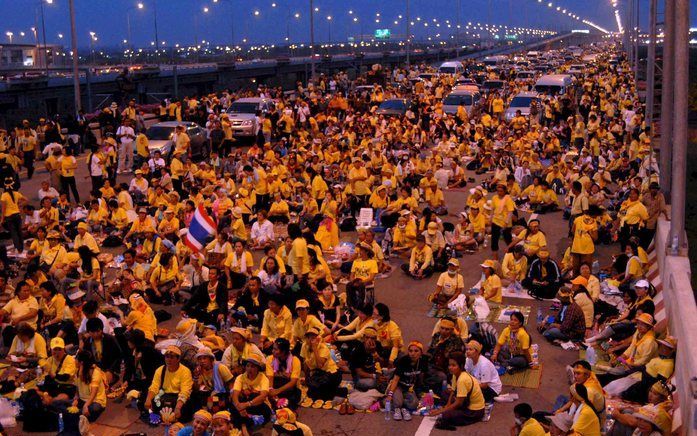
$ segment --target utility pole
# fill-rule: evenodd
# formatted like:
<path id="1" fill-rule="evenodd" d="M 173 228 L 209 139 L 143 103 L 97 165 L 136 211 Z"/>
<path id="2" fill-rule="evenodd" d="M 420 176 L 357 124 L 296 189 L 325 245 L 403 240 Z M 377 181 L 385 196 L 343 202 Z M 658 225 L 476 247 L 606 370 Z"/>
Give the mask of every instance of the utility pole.
<path id="1" fill-rule="evenodd" d="M 40 7 L 42 26 L 43 51 L 42 56 L 42 61 L 44 64 L 46 77 L 48 78 L 49 75 L 48 68 L 47 42 L 46 37 L 45 19 L 44 12 L 44 5 L 43 7 L 44 0 L 40 0 Z"/>
<path id="2" fill-rule="evenodd" d="M 674 92 L 673 84 L 674 80 L 674 61 L 675 53 L 674 49 L 675 33 L 675 5 L 673 0 L 665 0 L 664 21 L 664 37 L 662 55 L 662 77 L 661 106 L 661 128 L 660 151 L 660 160 L 659 162 L 661 174 L 660 181 L 661 189 L 667 201 L 672 201 L 671 189 L 672 169 L 673 125 L 673 114 Z"/>
<path id="3" fill-rule="evenodd" d="M 157 56 L 157 51 L 159 47 L 158 31 L 157 16 L 157 0 L 153 0 L 153 4 L 154 28 L 155 50 L 155 55 L 158 65 L 159 63 L 159 59 Z"/>
<path id="4" fill-rule="evenodd" d="M 634 43 L 633 47 L 634 53 L 634 77 L 636 83 L 639 79 L 639 37 L 640 33 L 639 28 L 639 12 L 640 6 L 638 0 L 632 0 L 635 1 L 634 12 L 635 17 L 634 38 Z"/>
<path id="5" fill-rule="evenodd" d="M 411 38 L 410 31 L 411 33 L 410 14 L 410 0 L 406 0 L 406 15 L 405 13 L 406 19 L 406 64 L 408 69 L 410 66 L 410 58 L 411 42 Z"/>
<path id="6" fill-rule="evenodd" d="M 654 129 L 652 125 L 654 108 L 655 66 L 656 29 L 657 13 L 657 0 L 650 0 L 649 13 L 649 41 L 646 66 L 647 93 L 646 100 L 646 119 L 647 125 L 651 127 L 651 133 L 654 134 Z M 652 157 L 653 155 L 653 146 L 652 148 Z"/>
<path id="7" fill-rule="evenodd" d="M 671 222 L 670 241 L 671 251 L 683 255 L 687 254 L 683 247 L 686 247 L 685 223 L 686 179 L 686 168 L 688 132 L 687 127 L 689 71 L 689 0 L 675 0 L 674 37 L 674 61 L 675 67 L 674 74 L 673 133 L 674 138 L 671 200 Z"/>
<path id="8" fill-rule="evenodd" d="M 460 38 L 461 16 L 461 0 L 457 0 L 457 12 L 456 16 L 457 20 L 456 27 L 456 58 L 459 58 L 460 42 Z"/>
<path id="9" fill-rule="evenodd" d="M 309 3 L 310 7 L 309 11 L 310 23 L 310 37 L 311 59 L 310 63 L 311 67 L 311 79 L 314 79 L 315 75 L 315 61 L 314 54 L 315 56 L 314 35 L 314 13 L 313 0 L 310 0 Z"/>
<path id="10" fill-rule="evenodd" d="M 71 39 L 72 53 L 73 75 L 74 95 L 75 115 L 82 109 L 81 101 L 79 72 L 78 65 L 78 58 L 77 37 L 75 19 L 75 15 L 74 0 L 69 0 L 70 23 L 71 27 Z"/>

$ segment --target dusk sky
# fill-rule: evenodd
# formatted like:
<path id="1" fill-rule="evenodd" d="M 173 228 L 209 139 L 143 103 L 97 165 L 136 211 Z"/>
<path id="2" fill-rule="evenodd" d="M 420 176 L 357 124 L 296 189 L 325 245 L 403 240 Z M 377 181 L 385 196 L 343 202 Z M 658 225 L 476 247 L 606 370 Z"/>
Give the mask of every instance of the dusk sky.
<path id="1" fill-rule="evenodd" d="M 220 0 L 216 3 L 211 0 L 157 0 L 158 35 L 160 42 L 165 41 L 168 46 L 175 44 L 193 44 L 196 39 L 211 41 L 215 44 L 230 44 L 232 36 L 231 19 L 234 15 L 233 22 L 235 43 L 240 44 L 245 37 L 251 43 L 279 43 L 285 40 L 290 21 L 290 41 L 300 43 L 309 41 L 309 0 Z M 460 21 L 464 26 L 468 21 L 555 30 L 586 28 L 588 27 L 556 10 L 557 6 L 612 31 L 618 30 L 610 0 L 552 0 L 553 8 L 547 6 L 548 0 L 462 0 Z M 75 0 L 79 47 L 86 47 L 89 43 L 89 31 L 97 34 L 96 46 L 119 46 L 127 39 L 126 12 L 130 7 L 132 42 L 137 48 L 149 45 L 154 39 L 154 15 L 155 0 L 143 0 L 143 9 L 137 9 L 138 0 Z M 389 28 L 394 35 L 405 33 L 405 21 L 397 16 L 405 14 L 405 0 L 316 0 L 313 5 L 320 9 L 315 14 L 315 38 L 317 42 L 327 42 L 331 26 L 331 42 L 345 42 L 350 35 L 371 34 L 378 28 Z M 457 18 L 457 0 L 411 0 L 411 21 L 421 18 L 413 30 L 417 38 L 453 33 Z M 42 39 L 38 6 L 40 0 L 0 0 L 0 8 L 3 14 L 0 42 L 10 42 L 6 32 L 13 32 L 13 42 L 35 43 L 30 27 L 37 26 Z M 44 4 L 47 42 L 69 46 L 70 30 L 67 0 L 53 0 L 53 4 Z M 648 0 L 641 0 L 642 23 L 646 22 Z M 691 12 L 691 26 L 696 24 L 697 8 L 693 5 Z M 623 8 L 627 2 L 620 0 L 620 4 Z M 448 30 L 446 20 L 453 26 Z"/>

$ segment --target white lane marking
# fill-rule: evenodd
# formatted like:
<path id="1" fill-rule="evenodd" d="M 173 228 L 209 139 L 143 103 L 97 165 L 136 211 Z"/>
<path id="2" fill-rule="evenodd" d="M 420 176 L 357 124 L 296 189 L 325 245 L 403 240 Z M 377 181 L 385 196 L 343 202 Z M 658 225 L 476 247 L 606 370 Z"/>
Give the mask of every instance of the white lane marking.
<path id="1" fill-rule="evenodd" d="M 421 423 L 416 431 L 415 436 L 428 436 L 431 432 L 435 425 L 437 417 L 424 416 Z"/>

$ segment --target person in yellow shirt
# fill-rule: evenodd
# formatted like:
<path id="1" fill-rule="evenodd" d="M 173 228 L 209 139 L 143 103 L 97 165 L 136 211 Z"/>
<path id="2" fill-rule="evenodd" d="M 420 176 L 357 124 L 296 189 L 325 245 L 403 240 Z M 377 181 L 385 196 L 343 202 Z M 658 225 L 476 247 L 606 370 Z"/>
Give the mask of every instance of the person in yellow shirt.
<path id="1" fill-rule="evenodd" d="M 490 259 L 486 259 L 480 266 L 482 270 L 484 277 L 483 281 L 481 283 L 480 293 L 485 299 L 491 303 L 500 304 L 502 303 L 502 285 L 500 277 L 496 273 L 496 262 Z"/>
<path id="2" fill-rule="evenodd" d="M 525 255 L 532 258 L 532 257 L 536 256 L 540 248 L 547 246 L 546 236 L 540 229 L 540 221 L 537 219 L 531 219 L 528 223 L 527 229 L 525 229 L 516 236 L 509 245 L 509 250 L 521 243 L 523 244 Z"/>
<path id="3" fill-rule="evenodd" d="M 455 258 L 451 258 L 448 262 L 448 269 L 439 276 L 434 294 L 432 295 L 431 300 L 435 306 L 440 309 L 445 309 L 449 303 L 453 301 L 461 294 L 464 289 L 464 278 L 459 272 L 460 265 L 459 260 Z"/>
<path id="4" fill-rule="evenodd" d="M 296 303 L 295 309 L 298 316 L 295 320 L 292 327 L 292 338 L 291 342 L 296 349 L 296 353 L 299 352 L 305 337 L 305 333 L 311 328 L 316 327 L 324 337 L 330 333 L 330 332 L 316 316 L 309 313 L 310 305 L 308 301 L 304 299 L 300 299 Z"/>
<path id="5" fill-rule="evenodd" d="M 275 295 L 269 295 L 268 308 L 264 312 L 259 342 L 260 347 L 267 355 L 271 350 L 273 345 L 273 341 L 280 337 L 292 342 L 292 315 L 290 311 L 282 302 L 280 297 Z"/>
<path id="6" fill-rule="evenodd" d="M 511 430 L 511 435 L 516 436 L 545 436 L 546 432 L 540 423 L 536 419 L 532 417 L 533 413 L 532 407 L 527 403 L 521 403 L 514 406 L 515 425 Z"/>
<path id="7" fill-rule="evenodd" d="M 173 253 L 167 252 L 161 254 L 156 266 L 151 268 L 150 281 L 151 289 L 148 290 L 148 296 L 151 301 L 163 303 L 167 305 L 171 305 L 173 301 L 179 299 L 178 289 L 180 280 L 179 269 L 175 265 L 175 259 Z"/>
<path id="8" fill-rule="evenodd" d="M 76 203 L 80 203 L 80 198 L 76 183 L 75 172 L 78 166 L 77 161 L 73 155 L 70 147 L 63 147 L 63 154 L 59 160 L 60 180 L 62 191 L 67 194 L 69 201 L 70 199 L 70 192 L 71 190 Z"/>
<path id="9" fill-rule="evenodd" d="M 431 248 L 426 243 L 426 237 L 422 234 L 416 235 L 416 245 L 412 248 L 409 262 L 402 265 L 401 269 L 412 278 L 419 279 L 428 278 L 433 272 L 433 253 Z"/>
<path id="10" fill-rule="evenodd" d="M 95 359 L 91 352 L 84 350 L 80 350 L 77 354 L 76 358 L 77 362 L 77 371 L 76 375 L 77 385 L 77 397 L 72 402 L 72 406 L 78 408 L 83 416 L 87 417 L 90 423 L 96 421 L 106 408 L 107 402 L 106 390 L 107 382 L 104 372 L 96 365 Z"/>
<path id="11" fill-rule="evenodd" d="M 163 408 L 168 407 L 172 409 L 176 420 L 185 422 L 191 419 L 193 413 L 190 401 L 189 402 L 193 387 L 193 378 L 190 370 L 181 363 L 181 349 L 175 345 L 169 345 L 164 352 L 165 364 L 156 369 L 147 393 L 147 397 L 143 405 L 144 410 L 153 410 L 156 414 Z M 152 401 L 159 395 L 159 402 Z"/>
<path id="12" fill-rule="evenodd" d="M 629 198 L 622 203 L 618 214 L 619 220 L 618 226 L 619 230 L 618 238 L 623 250 L 625 246 L 629 243 L 629 239 L 633 236 L 639 236 L 649 217 L 648 211 L 640 199 L 640 191 L 634 187 L 629 190 Z"/>
<path id="13" fill-rule="evenodd" d="M 524 280 L 527 274 L 528 264 L 528 260 L 525 254 L 524 246 L 519 244 L 514 246 L 513 249 L 505 254 L 501 264 L 502 276 L 501 278 L 502 284 L 510 285 L 516 282 L 520 283 Z"/>
<path id="14" fill-rule="evenodd" d="M 0 225 L 4 226 L 9 232 L 13 242 L 14 247 L 17 253 L 22 253 L 24 248 L 24 241 L 22 233 L 22 220 L 20 210 L 26 202 L 26 198 L 19 192 L 15 190 L 15 181 L 13 177 L 6 177 L 4 181 L 4 191 L 0 197 L 1 214 L 0 217 Z"/>
<path id="15" fill-rule="evenodd" d="M 59 402 L 70 401 L 74 396 L 76 392 L 76 382 L 77 364 L 74 356 L 67 354 L 65 350 L 65 341 L 60 337 L 53 337 L 50 342 L 51 356 L 48 358 L 43 366 L 44 373 L 49 382 L 45 381 L 43 385 L 39 388 L 43 395 L 52 402 L 57 400 Z"/>
<path id="16" fill-rule="evenodd" d="M 38 363 L 39 367 L 45 365 L 47 358 L 47 353 L 46 342 L 42 335 L 26 322 L 21 322 L 17 325 L 16 332 L 16 336 L 12 341 L 8 354 L 8 356 L 14 356 L 13 361 L 21 364 L 26 363 Z M 6 379 L 6 373 L 2 376 Z"/>
<path id="17" fill-rule="evenodd" d="M 242 240 L 237 240 L 233 246 L 233 250 L 223 262 L 228 285 L 233 289 L 241 289 L 246 283 L 249 278 L 253 275 L 254 268 L 254 263 L 252 255 L 250 251 L 246 249 L 246 245 Z"/>
<path id="18" fill-rule="evenodd" d="M 131 309 L 126 318 L 122 319 L 122 324 L 126 327 L 127 331 L 138 330 L 142 331 L 146 339 L 154 342 L 154 337 L 157 330 L 157 321 L 152 309 L 140 294 L 134 293 L 129 296 L 129 302 Z"/>
<path id="19" fill-rule="evenodd" d="M 503 116 L 504 110 L 504 103 L 503 99 L 498 92 L 495 92 L 494 96 L 491 102 L 491 108 L 492 116 L 500 121 L 501 121 Z"/>
<path id="20" fill-rule="evenodd" d="M 140 168 L 143 162 L 147 162 L 150 156 L 149 141 L 147 137 L 143 131 L 137 134 L 135 141 L 136 154 L 135 165 L 136 168 Z"/>
<path id="21" fill-rule="evenodd" d="M 287 265 L 295 276 L 299 278 L 308 273 L 310 268 L 309 263 L 309 256 L 307 243 L 303 237 L 299 225 L 295 223 L 288 224 L 288 234 L 292 241 L 292 245 L 288 254 L 288 260 Z"/>
<path id="22" fill-rule="evenodd" d="M 265 363 L 260 356 L 252 355 L 245 360 L 245 372 L 236 378 L 233 385 L 231 398 L 233 404 L 231 411 L 235 421 L 241 423 L 243 431 L 247 435 L 246 427 L 251 428 L 254 424 L 252 417 L 254 415 L 260 415 L 264 417 L 265 423 L 269 421 L 271 413 L 269 398 L 270 384 L 265 372 Z"/>
<path id="23" fill-rule="evenodd" d="M 516 311 L 511 314 L 509 324 L 500 334 L 491 356 L 490 360 L 495 363 L 498 362 L 510 372 L 527 368 L 532 360 L 530 349 L 531 342 L 530 337 L 524 327 L 525 318 L 521 312 Z"/>
<path id="24" fill-rule="evenodd" d="M 571 252 L 573 264 L 573 271 L 574 275 L 578 275 L 580 271 L 580 267 L 582 263 L 592 263 L 595 250 L 594 242 L 598 237 L 598 228 L 596 220 L 590 215 L 587 209 L 582 215 L 578 217 L 573 221 L 572 228 L 573 239 L 572 241 Z"/>
<path id="25" fill-rule="evenodd" d="M 496 188 L 496 193 L 491 200 L 492 213 L 491 222 L 491 248 L 494 259 L 498 260 L 499 239 L 502 234 L 506 244 L 510 244 L 512 241 L 511 229 L 513 212 L 515 211 L 515 204 L 512 199 L 507 193 L 507 187 L 503 184 L 498 184 Z"/>
<path id="26" fill-rule="evenodd" d="M 368 198 L 370 191 L 367 183 L 368 177 L 367 171 L 363 164 L 363 160 L 359 158 L 354 158 L 353 166 L 348 170 L 348 180 L 352 193 L 358 198 L 353 212 L 355 212 L 362 207 L 366 207 Z"/>
<path id="27" fill-rule="evenodd" d="M 322 339 L 321 334 L 321 330 L 316 327 L 310 327 L 305 334 L 305 339 L 300 352 L 300 356 L 304 363 L 306 378 L 306 384 L 308 387 L 307 395 L 310 400 L 315 402 L 311 404 L 313 408 L 329 408 L 332 406 L 331 401 L 335 396 L 342 377 L 334 360 L 332 359 L 328 345 Z"/>
<path id="28" fill-rule="evenodd" d="M 99 254 L 100 250 L 95 238 L 88 230 L 89 228 L 88 224 L 84 222 L 80 222 L 77 226 L 77 234 L 74 240 L 74 250 L 76 253 L 81 246 L 85 246 L 90 249 L 91 252 L 95 254 Z"/>
<path id="29" fill-rule="evenodd" d="M 449 396 L 444 408 L 431 410 L 428 416 L 437 416 L 435 428 L 443 430 L 456 430 L 456 427 L 470 425 L 481 421 L 485 414 L 485 400 L 479 382 L 465 370 L 466 360 L 465 354 L 461 352 L 453 352 L 448 357 L 448 369 L 452 377 L 450 383 Z"/>
<path id="30" fill-rule="evenodd" d="M 596 411 L 593 403 L 590 398 L 590 394 L 588 388 L 583 384 L 574 384 L 570 386 L 571 400 L 576 407 L 576 411 L 573 417 L 573 423 L 571 429 L 574 435 L 585 436 L 601 436 L 601 430 L 599 416 L 603 411 Z"/>

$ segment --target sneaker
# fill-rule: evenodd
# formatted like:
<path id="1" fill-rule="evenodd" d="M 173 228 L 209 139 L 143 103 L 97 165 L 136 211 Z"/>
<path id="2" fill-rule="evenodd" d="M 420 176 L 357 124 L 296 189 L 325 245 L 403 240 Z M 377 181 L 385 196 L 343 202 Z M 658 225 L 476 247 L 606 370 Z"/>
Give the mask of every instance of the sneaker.
<path id="1" fill-rule="evenodd" d="M 403 416 L 402 415 L 402 409 L 400 408 L 396 408 L 393 414 L 393 420 L 396 421 L 401 421 Z"/>
<path id="2" fill-rule="evenodd" d="M 412 417 L 410 413 L 406 408 L 402 408 L 402 417 L 404 421 L 411 421 Z"/>

